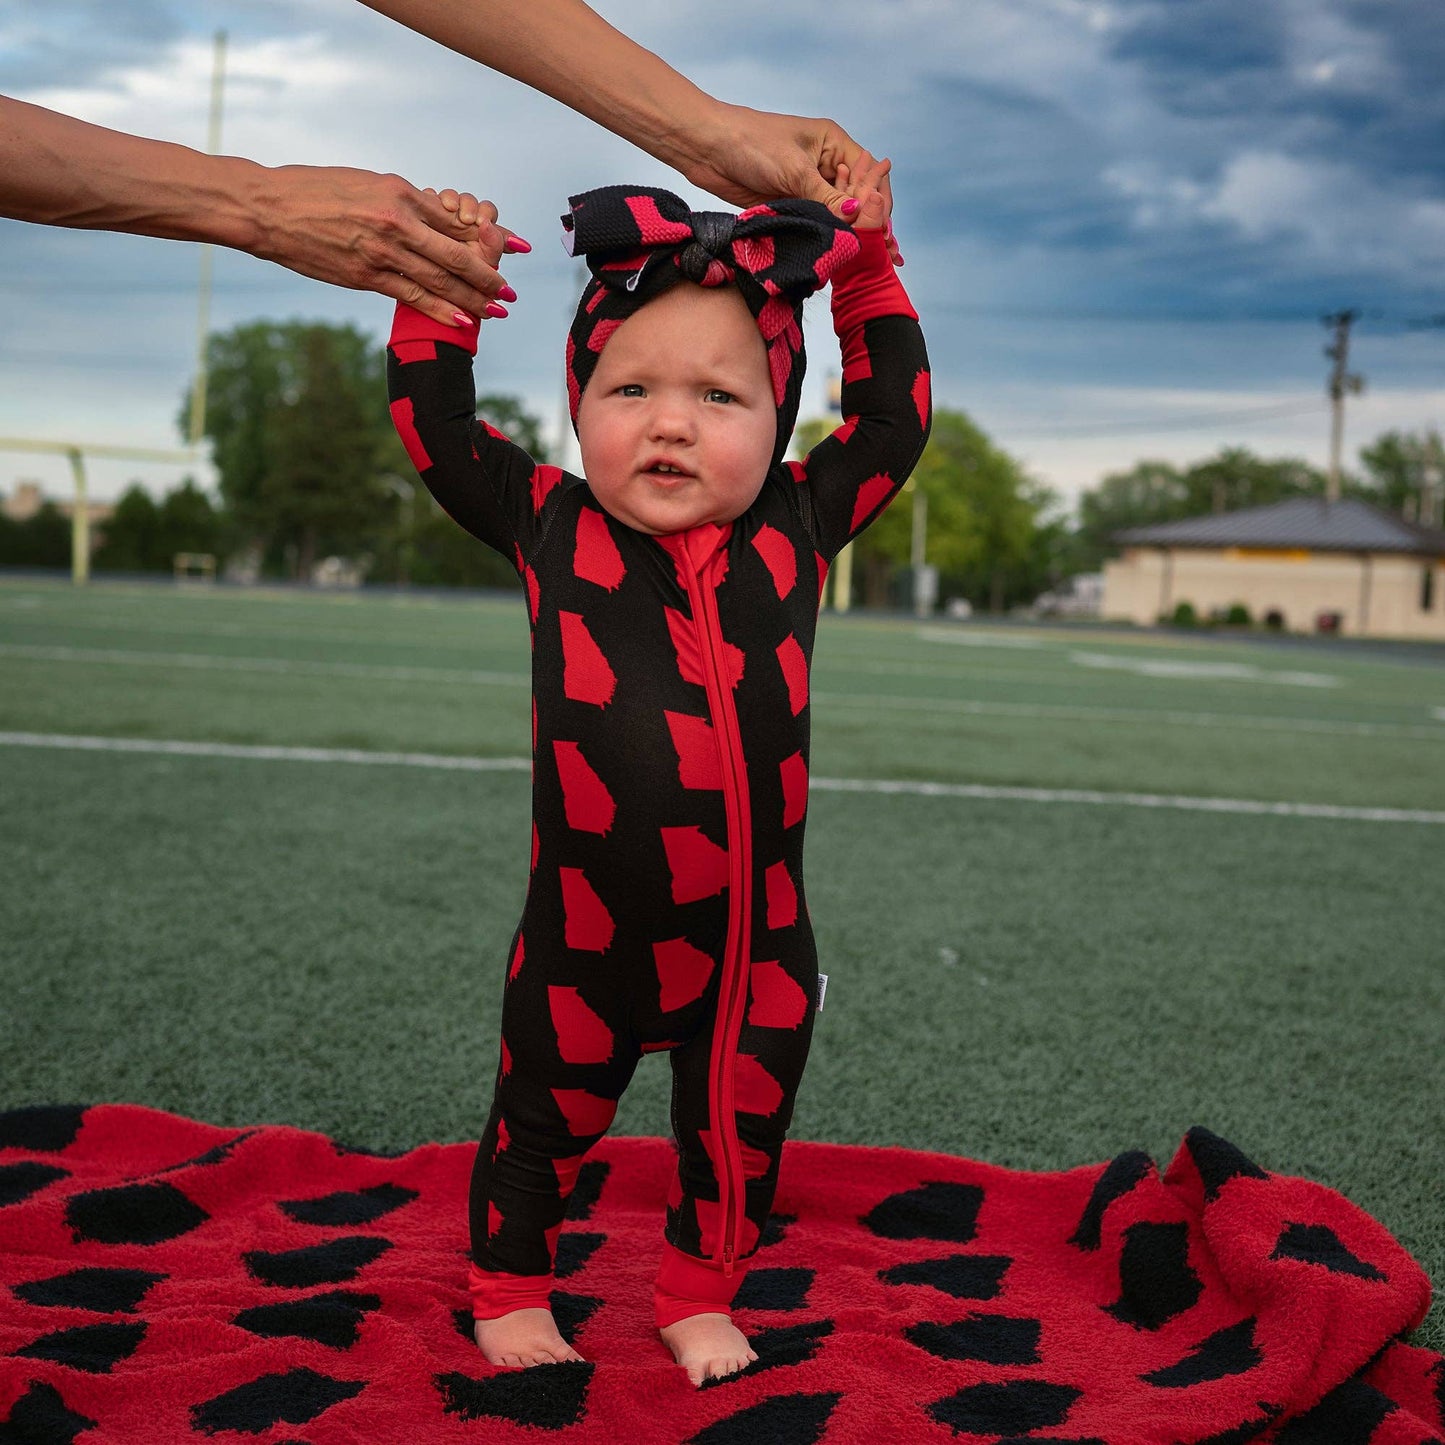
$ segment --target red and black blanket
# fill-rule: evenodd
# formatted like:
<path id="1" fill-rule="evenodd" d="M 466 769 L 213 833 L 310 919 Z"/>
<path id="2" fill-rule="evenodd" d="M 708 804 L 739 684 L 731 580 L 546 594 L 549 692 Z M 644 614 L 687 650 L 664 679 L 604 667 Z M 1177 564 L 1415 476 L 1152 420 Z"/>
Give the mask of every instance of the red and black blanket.
<path id="1" fill-rule="evenodd" d="M 377 1156 L 292 1127 L 218 1128 L 139 1106 L 38 1107 L 0 1115 L 0 1442 L 42 1445 L 213 1440 L 317 1445 L 368 1442 L 667 1442 L 671 1445 L 877 1445 L 877 1441 L 1097 1445 L 1441 1445 L 1445 1361 L 1399 1339 L 1423 1317 L 1430 1290 L 1421 1269 L 1377 1222 L 1324 1186 L 1267 1172 L 1214 1134 L 1193 1129 L 1163 1176 L 1142 1153 L 1060 1173 L 1024 1173 L 931 1153 L 794 1142 L 786 1148 L 775 1210 L 735 1311 L 761 1358 L 741 1375 L 694 1391 L 652 1330 L 651 1297 L 672 1148 L 662 1139 L 604 1139 L 584 1168 L 560 1245 L 554 1314 L 587 1362 L 513 1372 L 488 1366 L 470 1341 L 464 1245 L 470 1145 L 426 1145 L 399 1157 Z"/>

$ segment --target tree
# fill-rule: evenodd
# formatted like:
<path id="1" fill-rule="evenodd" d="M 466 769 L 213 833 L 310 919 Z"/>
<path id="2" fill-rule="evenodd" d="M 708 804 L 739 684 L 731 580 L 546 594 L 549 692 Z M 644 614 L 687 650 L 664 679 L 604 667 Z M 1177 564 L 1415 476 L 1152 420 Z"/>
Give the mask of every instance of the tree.
<path id="1" fill-rule="evenodd" d="M 1371 446 L 1361 449 L 1359 455 L 1366 472 L 1366 480 L 1361 493 L 1368 499 L 1415 520 L 1422 516 L 1421 502 L 1427 488 L 1433 488 L 1437 495 L 1445 477 L 1445 446 L 1439 432 L 1433 428 L 1425 433 L 1405 433 L 1395 430 L 1382 434 Z"/>
<path id="2" fill-rule="evenodd" d="M 12 565 L 41 568 L 70 568 L 72 552 L 72 524 L 52 501 L 45 501 L 34 514 L 23 522 L 16 522 L 0 514 L 0 562 Z"/>
<path id="3" fill-rule="evenodd" d="M 137 571 L 155 570 L 157 565 L 159 528 L 159 514 L 153 498 L 140 482 L 134 482 L 119 498 L 109 519 L 104 526 L 104 540 L 95 552 L 94 563 L 96 570 Z"/>
<path id="4" fill-rule="evenodd" d="M 1296 496 L 1324 496 L 1324 474 L 1299 458 L 1263 459 L 1245 448 L 1226 448 L 1182 471 L 1166 461 L 1142 460 L 1127 472 L 1107 474 L 1098 486 L 1080 494 L 1076 558 L 1083 570 L 1095 570 L 1120 549 L 1113 536 L 1124 529 L 1158 524 L 1211 513 L 1264 505 Z"/>
<path id="5" fill-rule="evenodd" d="M 211 336 L 208 346 L 207 434 L 212 438 L 223 501 L 238 524 L 287 557 L 292 575 L 307 577 L 320 554 L 362 548 L 391 522 L 395 508 L 382 477 L 392 429 L 385 408 L 384 353 L 355 327 L 300 322 L 256 322 Z M 190 412 L 187 397 L 181 413 L 183 427 Z"/>
<path id="6" fill-rule="evenodd" d="M 930 439 L 906 490 L 858 540 L 856 555 L 865 604 L 886 605 L 890 600 L 890 585 L 897 570 L 910 564 L 912 548 L 912 488 L 920 488 L 927 500 L 926 562 L 938 568 L 947 586 L 999 610 L 1006 604 L 1011 580 L 1025 567 L 1033 546 L 1036 520 L 1053 498 L 1026 474 L 1020 463 L 999 448 L 962 412 L 938 409 L 933 415 Z M 796 448 L 803 453 L 832 429 L 826 420 L 805 421 L 797 431 Z"/>
<path id="7" fill-rule="evenodd" d="M 548 462 L 548 453 L 541 436 L 541 424 L 538 418 L 528 411 L 521 399 L 511 395 L 483 394 L 476 398 L 477 415 L 500 431 L 539 462 Z"/>

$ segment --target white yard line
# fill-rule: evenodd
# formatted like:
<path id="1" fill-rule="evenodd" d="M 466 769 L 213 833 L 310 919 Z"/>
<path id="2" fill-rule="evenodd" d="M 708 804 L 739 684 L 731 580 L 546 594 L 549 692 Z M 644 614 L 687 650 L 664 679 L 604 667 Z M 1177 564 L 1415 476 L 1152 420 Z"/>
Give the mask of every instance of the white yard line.
<path id="1" fill-rule="evenodd" d="M 1445 825 L 1445 811 L 1420 810 L 1084 790 L 1032 788 L 922 781 L 813 778 L 810 785 L 815 792 L 889 795 L 1140 808 L 1370 822 Z M 484 758 L 414 753 L 271 746 L 13 732 L 0 732 L 0 746 L 295 762 L 384 765 L 472 772 L 529 772 L 529 758 Z"/>
<path id="2" fill-rule="evenodd" d="M 894 710 L 924 713 L 1172 725 L 1350 736 L 1379 736 L 1438 742 L 1445 739 L 1445 728 L 1436 726 L 1187 711 L 1019 703 L 814 691 L 813 699 L 830 707 Z M 528 673 L 198 654 L 0 643 L 0 656 L 30 660 L 93 664 L 340 677 L 395 681 L 526 688 L 531 684 Z M 1433 709 L 1440 721 L 1445 723 L 1445 709 Z"/>
<path id="3" fill-rule="evenodd" d="M 394 681 L 413 681 L 529 687 L 531 680 L 528 673 L 335 662 L 118 649 L 93 649 L 0 643 L 0 657 L 10 656 L 32 660 L 158 667 L 171 666 L 190 669 L 365 678 Z"/>

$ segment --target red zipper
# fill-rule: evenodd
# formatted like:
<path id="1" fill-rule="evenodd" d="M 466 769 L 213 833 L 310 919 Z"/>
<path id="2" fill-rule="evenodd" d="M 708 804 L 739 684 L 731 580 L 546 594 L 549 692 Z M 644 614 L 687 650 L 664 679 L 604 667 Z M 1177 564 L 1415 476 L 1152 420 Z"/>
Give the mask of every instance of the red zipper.
<path id="1" fill-rule="evenodd" d="M 727 823 L 729 872 L 729 918 L 719 997 L 719 1026 L 715 1028 L 709 1075 L 709 1102 L 717 1151 L 721 1156 L 719 1215 L 721 1226 L 715 1258 L 721 1261 L 725 1278 L 732 1276 L 745 1210 L 745 1183 L 735 1107 L 735 1059 L 746 1003 L 748 983 L 747 957 L 751 914 L 751 835 L 746 766 L 725 660 L 724 647 L 714 588 L 694 561 L 682 535 L 673 554 L 683 560 L 691 585 L 693 621 L 698 633 L 709 708 L 718 738 Z M 710 571 L 730 533 L 729 528 L 703 566 Z"/>

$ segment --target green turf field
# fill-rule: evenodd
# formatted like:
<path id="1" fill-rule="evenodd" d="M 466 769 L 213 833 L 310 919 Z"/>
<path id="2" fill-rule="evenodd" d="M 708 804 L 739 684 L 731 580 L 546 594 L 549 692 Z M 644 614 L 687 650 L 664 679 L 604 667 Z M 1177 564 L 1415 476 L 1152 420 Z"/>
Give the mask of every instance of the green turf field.
<path id="1" fill-rule="evenodd" d="M 795 1137 L 937 1149 L 1027 1168 L 1061 1168 L 1141 1147 L 1166 1160 L 1194 1122 L 1226 1135 L 1264 1166 L 1330 1183 L 1384 1221 L 1439 1279 L 1445 1262 L 1442 1024 L 1445 1010 L 1439 863 L 1445 843 L 1445 665 L 1430 653 L 855 618 L 824 621 L 814 668 L 814 777 L 986 786 L 980 790 L 815 791 L 809 825 L 809 900 L 830 985 L 796 1115 Z M 476 1137 L 490 1093 L 504 950 L 520 906 L 528 851 L 526 770 L 439 768 L 438 756 L 521 760 L 528 744 L 527 639 L 520 603 L 65 584 L 0 581 L 0 1104 L 133 1100 L 225 1124 L 291 1122 L 379 1148 Z M 17 733 L 430 755 L 378 766 L 271 756 L 21 746 Z M 621 1107 L 619 1133 L 666 1132 L 667 1064 L 649 1058 Z M 1439 1309 L 1419 1342 L 1445 1346 Z M 1251 801 L 1311 807 L 1247 811 Z M 1225 799 L 1217 811 L 1178 800 Z"/>

